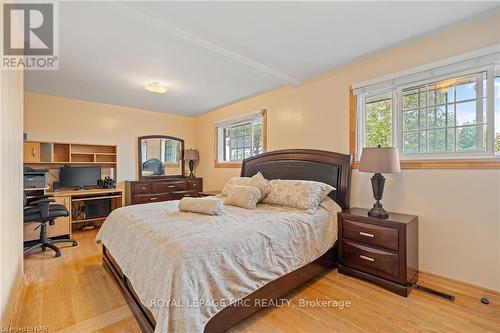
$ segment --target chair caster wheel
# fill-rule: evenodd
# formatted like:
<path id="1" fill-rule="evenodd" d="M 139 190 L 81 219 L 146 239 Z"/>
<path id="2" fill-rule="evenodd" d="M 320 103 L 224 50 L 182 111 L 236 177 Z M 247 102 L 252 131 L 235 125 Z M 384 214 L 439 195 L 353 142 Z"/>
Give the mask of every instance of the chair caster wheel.
<path id="1" fill-rule="evenodd" d="M 78 245 L 78 243 L 77 242 L 73 242 L 72 245 L 74 247 Z"/>
<path id="2" fill-rule="evenodd" d="M 61 253 L 60 252 L 56 252 L 55 255 L 55 257 L 60 257 L 61 255 Z"/>
<path id="3" fill-rule="evenodd" d="M 46 247 L 41 247 L 42 251 L 45 252 L 46 251 Z"/>

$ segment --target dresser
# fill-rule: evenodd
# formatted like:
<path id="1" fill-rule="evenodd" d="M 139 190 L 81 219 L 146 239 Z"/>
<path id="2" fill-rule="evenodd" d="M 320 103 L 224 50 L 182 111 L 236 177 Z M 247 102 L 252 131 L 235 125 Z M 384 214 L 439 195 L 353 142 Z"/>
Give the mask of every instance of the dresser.
<path id="1" fill-rule="evenodd" d="M 402 296 L 407 297 L 418 278 L 418 217 L 413 215 L 390 213 L 388 219 L 369 218 L 367 209 L 357 208 L 352 208 L 339 214 L 339 272 L 345 274 L 370 281 Z"/>
<path id="2" fill-rule="evenodd" d="M 126 192 L 125 201 L 126 205 L 143 204 L 147 203 L 174 200 L 178 200 L 184 197 L 198 197 L 203 190 L 203 182 L 202 178 L 194 178 L 180 177 L 178 178 L 172 178 L 156 180 L 126 181 Z"/>

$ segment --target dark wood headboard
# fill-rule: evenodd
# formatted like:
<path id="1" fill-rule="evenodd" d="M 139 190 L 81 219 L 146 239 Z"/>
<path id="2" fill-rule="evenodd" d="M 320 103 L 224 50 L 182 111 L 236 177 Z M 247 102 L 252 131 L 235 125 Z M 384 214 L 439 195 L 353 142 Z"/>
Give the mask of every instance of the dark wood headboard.
<path id="1" fill-rule="evenodd" d="M 336 188 L 329 195 L 332 199 L 336 201 L 343 210 L 349 208 L 351 166 L 352 156 L 333 152 L 319 150 L 303 149 L 289 149 L 268 152 L 242 160 L 241 176 L 251 177 L 259 172 L 267 179 L 292 179 L 318 181 L 331 185 Z"/>

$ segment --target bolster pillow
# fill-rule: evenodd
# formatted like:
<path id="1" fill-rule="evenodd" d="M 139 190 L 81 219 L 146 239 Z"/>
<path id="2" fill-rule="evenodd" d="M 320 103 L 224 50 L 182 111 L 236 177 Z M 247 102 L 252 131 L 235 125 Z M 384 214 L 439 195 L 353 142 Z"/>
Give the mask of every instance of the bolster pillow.
<path id="1" fill-rule="evenodd" d="M 179 211 L 192 212 L 209 215 L 220 215 L 224 213 L 223 202 L 221 199 L 213 198 L 195 198 L 183 197 L 179 202 Z"/>

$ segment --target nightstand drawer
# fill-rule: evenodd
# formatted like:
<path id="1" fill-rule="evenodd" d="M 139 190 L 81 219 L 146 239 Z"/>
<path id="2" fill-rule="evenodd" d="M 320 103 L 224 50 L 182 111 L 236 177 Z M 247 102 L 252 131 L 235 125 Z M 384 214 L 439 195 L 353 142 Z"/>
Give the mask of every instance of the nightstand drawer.
<path id="1" fill-rule="evenodd" d="M 393 253 L 350 242 L 344 240 L 342 244 L 343 258 L 344 264 L 360 270 L 368 269 L 370 273 L 374 273 L 373 270 L 397 278 L 398 276 L 398 255 Z"/>
<path id="2" fill-rule="evenodd" d="M 353 221 L 352 220 L 344 219 L 342 225 L 343 237 L 352 240 L 365 244 L 379 247 L 395 251 L 398 251 L 398 229 L 387 227 L 364 223 Z"/>

